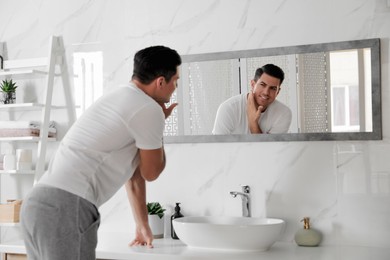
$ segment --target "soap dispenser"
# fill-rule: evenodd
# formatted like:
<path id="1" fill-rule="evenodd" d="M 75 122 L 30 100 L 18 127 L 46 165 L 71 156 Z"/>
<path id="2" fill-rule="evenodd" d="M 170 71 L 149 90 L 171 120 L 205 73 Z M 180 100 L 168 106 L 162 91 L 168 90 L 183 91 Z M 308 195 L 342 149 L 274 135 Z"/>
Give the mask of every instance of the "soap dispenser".
<path id="1" fill-rule="evenodd" d="M 317 230 L 311 228 L 310 225 L 310 219 L 309 217 L 305 217 L 300 221 L 302 222 L 303 220 L 304 224 L 303 229 L 298 230 L 295 235 L 295 242 L 300 246 L 304 246 L 313 247 L 318 246 L 322 239 L 322 237 L 321 233 Z"/>
<path id="2" fill-rule="evenodd" d="M 171 235 L 172 239 L 179 239 L 174 230 L 173 223 L 172 223 L 174 219 L 184 217 L 181 213 L 180 210 L 181 209 L 179 205 L 180 205 L 180 203 L 176 203 L 175 209 L 175 213 L 171 216 Z"/>

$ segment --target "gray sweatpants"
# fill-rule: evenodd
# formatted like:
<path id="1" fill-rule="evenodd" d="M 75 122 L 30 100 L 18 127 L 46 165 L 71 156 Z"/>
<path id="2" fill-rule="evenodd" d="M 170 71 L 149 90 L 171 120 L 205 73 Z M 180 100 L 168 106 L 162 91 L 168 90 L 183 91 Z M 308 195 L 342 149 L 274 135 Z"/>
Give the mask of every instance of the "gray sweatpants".
<path id="1" fill-rule="evenodd" d="M 52 187 L 38 184 L 33 189 L 23 201 L 21 212 L 21 228 L 29 260 L 86 260 L 95 259 L 95 251 L 97 243 L 97 232 L 100 222 L 100 216 L 96 207 L 88 201 L 80 197 L 66 191 Z"/>

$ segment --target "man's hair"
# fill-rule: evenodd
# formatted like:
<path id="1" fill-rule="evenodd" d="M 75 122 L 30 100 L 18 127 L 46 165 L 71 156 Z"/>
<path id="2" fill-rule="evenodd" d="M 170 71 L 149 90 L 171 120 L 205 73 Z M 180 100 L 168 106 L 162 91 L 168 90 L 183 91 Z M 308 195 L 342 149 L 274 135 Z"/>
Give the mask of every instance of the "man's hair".
<path id="1" fill-rule="evenodd" d="M 144 84 L 148 84 L 158 77 L 163 76 L 168 83 L 174 75 L 175 75 L 177 71 L 177 67 L 181 64 L 181 58 L 178 53 L 174 50 L 164 46 L 152 46 L 147 48 L 140 50 L 135 54 L 134 59 L 134 63 L 132 79 L 135 79 L 139 81 Z"/>
<path id="2" fill-rule="evenodd" d="M 255 73 L 254 80 L 256 83 L 263 73 L 265 73 L 280 80 L 280 85 L 281 85 L 284 79 L 284 74 L 283 70 L 279 67 L 273 64 L 267 64 L 257 69 Z"/>

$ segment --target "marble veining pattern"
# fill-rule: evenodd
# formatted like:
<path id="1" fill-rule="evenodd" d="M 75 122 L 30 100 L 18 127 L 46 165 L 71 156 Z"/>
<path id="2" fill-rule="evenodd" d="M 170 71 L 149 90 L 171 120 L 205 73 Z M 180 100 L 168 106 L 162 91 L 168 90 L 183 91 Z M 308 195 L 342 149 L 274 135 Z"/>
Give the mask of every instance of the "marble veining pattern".
<path id="1" fill-rule="evenodd" d="M 68 63 L 72 65 L 72 52 L 101 51 L 103 55 L 103 80 L 105 91 L 129 81 L 132 67 L 131 60 L 136 51 L 146 46 L 161 44 L 177 49 L 181 54 L 190 54 L 286 46 L 374 38 L 382 38 L 382 90 L 383 140 L 372 142 L 368 141 L 352 142 L 333 141 L 325 142 L 283 142 L 166 144 L 168 163 L 160 179 L 148 184 L 148 201 L 161 201 L 167 208 L 166 229 L 169 230 L 169 218 L 175 202 L 181 202 L 184 215 L 241 215 L 241 202 L 229 196 L 229 191 L 240 189 L 240 184 L 249 184 L 252 189 L 252 210 L 254 216 L 280 217 L 286 220 L 287 226 L 281 240 L 291 242 L 296 230 L 302 228 L 301 217 L 311 216 L 313 226 L 323 232 L 325 245 L 358 245 L 390 248 L 390 161 L 388 157 L 390 149 L 389 41 L 390 35 L 390 8 L 387 0 L 345 0 L 315 1 L 293 0 L 259 1 L 213 0 L 185 1 L 177 0 L 161 1 L 155 0 L 139 1 L 43 0 L 39 1 L 19 0 L 1 0 L 0 5 L 0 42 L 6 42 L 7 56 L 12 59 L 46 56 L 49 35 L 63 35 L 66 46 Z M 122 189 L 105 205 L 101 207 L 102 220 L 101 231 L 129 233 L 135 229 L 124 189 Z M 1 180 L 1 199 L 17 190 L 6 184 Z M 2 228 L 2 240 L 12 232 Z M 67 130 L 59 117 L 61 135 Z M 61 100 L 61 93 L 54 98 Z"/>

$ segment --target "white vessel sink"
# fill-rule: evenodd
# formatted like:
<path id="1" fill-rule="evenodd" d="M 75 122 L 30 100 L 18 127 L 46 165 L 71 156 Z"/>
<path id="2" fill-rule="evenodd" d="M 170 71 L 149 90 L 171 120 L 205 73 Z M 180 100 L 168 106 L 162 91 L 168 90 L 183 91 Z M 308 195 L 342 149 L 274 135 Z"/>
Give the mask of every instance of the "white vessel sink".
<path id="1" fill-rule="evenodd" d="M 184 217 L 173 220 L 173 226 L 177 235 L 181 241 L 190 247 L 198 248 L 252 251 L 266 251 L 275 243 L 284 230 L 285 223 L 282 219 L 268 218 L 227 217 L 221 217 L 203 216 L 201 217 Z"/>

